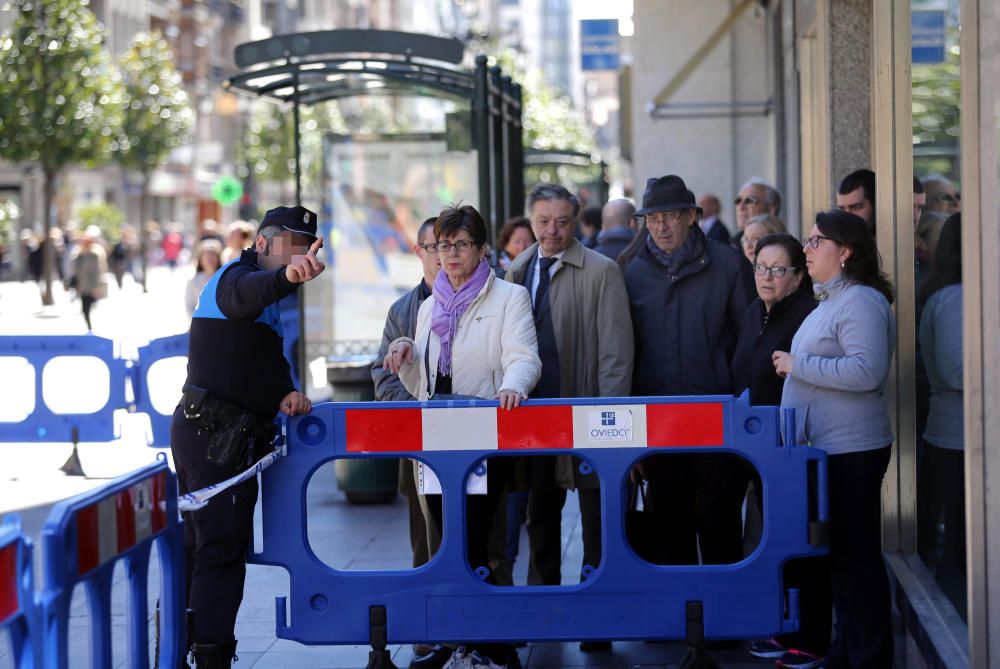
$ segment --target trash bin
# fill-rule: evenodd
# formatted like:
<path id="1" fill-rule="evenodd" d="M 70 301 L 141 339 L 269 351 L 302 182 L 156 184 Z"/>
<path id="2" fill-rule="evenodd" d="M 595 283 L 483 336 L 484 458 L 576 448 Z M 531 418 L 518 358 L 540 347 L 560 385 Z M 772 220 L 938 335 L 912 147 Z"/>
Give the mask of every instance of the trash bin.
<path id="1" fill-rule="evenodd" d="M 394 502 L 398 491 L 399 459 L 369 458 L 365 459 L 339 459 L 335 461 L 335 471 L 338 487 L 344 492 L 349 503 L 358 504 L 382 504 Z M 328 380 L 333 389 L 333 400 L 337 402 L 351 402 L 374 401 L 374 388 L 370 370 L 375 357 L 368 355 L 332 356 L 327 359 Z"/>

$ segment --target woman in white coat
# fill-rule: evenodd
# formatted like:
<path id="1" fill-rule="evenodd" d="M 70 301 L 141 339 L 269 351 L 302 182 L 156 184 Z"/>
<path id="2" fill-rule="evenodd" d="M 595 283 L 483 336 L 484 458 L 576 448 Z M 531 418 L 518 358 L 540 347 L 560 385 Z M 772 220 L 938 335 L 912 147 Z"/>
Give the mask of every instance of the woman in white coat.
<path id="1" fill-rule="evenodd" d="M 498 400 L 504 410 L 513 410 L 532 391 L 542 372 L 529 294 L 523 286 L 499 280 L 486 261 L 486 224 L 477 210 L 470 206 L 444 209 L 433 226 L 442 268 L 434 281 L 432 299 L 425 300 L 418 313 L 414 340 L 402 337 L 390 344 L 383 368 L 398 373 L 407 390 L 420 401 L 456 395 Z M 466 495 L 468 558 L 472 570 L 487 569 L 486 582 L 497 583 L 489 566 L 487 545 L 493 517 L 511 474 L 510 458 L 496 457 L 488 462 L 486 494 Z M 422 495 L 428 532 L 441 531 L 441 495 Z M 477 651 L 490 656 L 498 665 L 504 665 L 511 650 L 500 645 L 481 645 Z"/>
<path id="2" fill-rule="evenodd" d="M 408 391 L 421 401 L 455 395 L 499 400 L 501 408 L 512 410 L 531 392 L 540 376 L 541 367 L 529 295 L 525 287 L 498 279 L 486 261 L 486 225 L 478 211 L 470 206 L 444 209 L 435 225 L 435 236 L 442 267 L 433 285 L 433 299 L 425 300 L 419 311 L 414 339 L 399 338 L 390 345 L 384 363 L 384 368 L 398 373 Z M 469 559 L 473 569 L 488 565 L 486 539 L 495 506 L 507 481 L 506 470 L 510 466 L 504 457 L 490 460 L 486 495 L 471 495 L 468 500 L 469 538 Z M 428 519 L 440 528 L 440 496 L 428 496 L 434 517 Z"/>

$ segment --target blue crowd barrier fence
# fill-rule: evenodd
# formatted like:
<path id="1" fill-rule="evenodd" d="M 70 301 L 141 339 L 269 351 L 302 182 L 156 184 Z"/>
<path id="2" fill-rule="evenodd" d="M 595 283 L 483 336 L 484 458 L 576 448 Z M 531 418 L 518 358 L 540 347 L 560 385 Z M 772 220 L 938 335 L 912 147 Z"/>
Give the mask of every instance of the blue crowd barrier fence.
<path id="1" fill-rule="evenodd" d="M 4 422 L 0 428 L 0 442 L 110 442 L 117 436 L 114 412 L 127 406 L 125 395 L 126 361 L 115 356 L 114 341 L 90 335 L 86 336 L 0 336 L 0 357 L 23 358 L 34 370 L 34 398 L 31 414 L 16 422 Z M 90 413 L 56 413 L 46 403 L 43 390 L 48 382 L 45 368 L 56 358 L 97 358 L 106 365 L 108 372 L 106 389 L 108 396 L 104 405 Z M 82 395 L 102 392 L 106 388 L 100 384 L 101 375 L 97 374 L 85 379 L 75 379 L 73 393 Z"/>
<path id="2" fill-rule="evenodd" d="M 782 566 L 789 559 L 822 555 L 828 551 L 822 540 L 810 541 L 810 535 L 827 521 L 825 453 L 817 449 L 781 445 L 778 408 L 750 406 L 747 397 L 724 397 L 533 400 L 510 412 L 499 410 L 495 401 L 448 401 L 381 403 L 332 403 L 316 405 L 309 415 L 287 420 L 286 456 L 262 474 L 263 550 L 250 556 L 251 562 L 284 567 L 290 575 L 290 595 L 276 598 L 276 636 L 310 644 L 363 644 L 380 637 L 394 644 L 445 640 L 530 641 L 691 638 L 689 623 L 701 624 L 705 638 L 761 638 L 798 628 L 798 592 L 783 586 Z M 466 481 L 486 457 L 561 454 L 580 456 L 584 471 L 596 470 L 601 482 L 603 557 L 581 584 L 558 587 L 495 587 L 471 569 L 466 557 L 465 494 Z M 654 453 L 706 453 L 729 453 L 743 458 L 759 472 L 763 490 L 763 533 L 757 548 L 739 563 L 720 565 L 658 566 L 642 560 L 628 545 L 624 528 L 629 471 L 642 457 Z M 432 561 L 412 571 L 338 571 L 321 562 L 308 545 L 307 482 L 323 463 L 335 458 L 410 457 L 429 465 L 442 483 L 444 540 Z M 809 515 L 810 485 L 817 501 L 815 518 Z"/>
<path id="3" fill-rule="evenodd" d="M 149 373 L 156 362 L 174 357 L 186 357 L 188 353 L 188 333 L 153 340 L 138 350 L 138 357 L 131 369 L 134 392 L 134 411 L 144 413 L 149 417 L 151 430 L 150 445 L 157 447 L 169 446 L 169 427 L 173 409 L 172 405 L 167 413 L 162 413 L 152 404 L 149 388 Z M 178 401 L 182 389 L 178 388 Z"/>
<path id="4" fill-rule="evenodd" d="M 162 456 L 156 462 L 115 480 L 94 491 L 65 500 L 55 506 L 42 530 L 45 588 L 41 595 L 43 621 L 45 666 L 60 669 L 67 667 L 70 612 L 74 587 L 84 583 L 89 606 L 91 667 L 113 667 L 111 637 L 113 622 L 111 608 L 112 579 L 115 565 L 123 561 L 127 578 L 129 624 L 127 628 L 127 666 L 142 669 L 149 667 L 149 651 L 147 587 L 150 558 L 153 545 L 157 546 L 161 579 L 159 602 L 159 646 L 158 667 L 178 667 L 185 651 L 185 559 L 183 531 L 177 508 L 177 481 Z"/>
<path id="5" fill-rule="evenodd" d="M 15 421 L 0 419 L 0 442 L 105 442 L 114 440 L 120 433 L 114 412 L 125 409 L 146 414 L 149 418 L 151 430 L 149 446 L 164 447 L 169 445 L 169 424 L 173 406 L 169 407 L 168 413 L 161 413 L 153 404 L 149 387 L 149 372 L 157 361 L 173 357 L 186 357 L 188 337 L 186 333 L 151 341 L 139 349 L 137 358 L 119 356 L 114 341 L 91 335 L 43 336 L 0 336 L 0 358 L 22 358 L 32 367 L 34 380 L 33 399 L 30 414 Z M 98 373 L 72 376 L 72 391 L 75 395 L 91 397 L 107 392 L 107 401 L 94 411 L 57 413 L 45 401 L 46 388 L 55 383 L 67 384 L 67 378 L 48 375 L 46 368 L 56 358 L 96 358 L 107 368 L 107 376 Z M 132 393 L 130 401 L 127 388 L 130 384 Z M 179 386 L 176 394 L 179 401 L 181 390 Z"/>
<path id="6" fill-rule="evenodd" d="M 0 631 L 6 630 L 9 637 L 14 666 L 20 669 L 35 669 L 41 667 L 42 630 L 40 624 L 40 613 L 35 592 L 31 541 L 21 533 L 20 519 L 16 515 L 6 516 L 0 528 Z"/>

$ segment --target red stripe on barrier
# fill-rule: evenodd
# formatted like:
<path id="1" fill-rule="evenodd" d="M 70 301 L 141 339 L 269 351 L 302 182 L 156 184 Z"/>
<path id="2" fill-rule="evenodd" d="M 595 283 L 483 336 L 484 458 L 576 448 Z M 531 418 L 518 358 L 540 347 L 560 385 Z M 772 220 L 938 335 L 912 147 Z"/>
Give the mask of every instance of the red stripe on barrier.
<path id="1" fill-rule="evenodd" d="M 0 623 L 4 622 L 19 611 L 19 586 L 17 572 L 18 543 L 13 543 L 0 550 Z"/>
<path id="2" fill-rule="evenodd" d="M 354 453 L 379 452 L 409 452 L 422 450 L 422 418 L 421 409 L 349 409 L 345 411 L 346 435 L 346 451 Z"/>
<path id="3" fill-rule="evenodd" d="M 130 488 L 116 494 L 115 499 L 117 542 L 117 552 L 121 553 L 136 545 L 135 512 Z"/>
<path id="4" fill-rule="evenodd" d="M 77 567 L 78 575 L 83 575 L 99 565 L 100 561 L 100 542 L 98 509 L 96 504 L 79 510 L 76 514 L 77 536 Z"/>
<path id="5" fill-rule="evenodd" d="M 151 527 L 154 535 L 166 527 L 166 491 L 167 479 L 165 471 L 152 478 L 152 494 L 153 498 L 151 504 Z"/>
<path id="6" fill-rule="evenodd" d="M 647 422 L 647 442 L 649 447 L 674 447 L 719 446 L 724 445 L 723 408 L 722 403 L 680 403 L 678 404 L 648 404 L 646 408 Z"/>
<path id="7" fill-rule="evenodd" d="M 572 406 L 523 406 L 511 411 L 497 409 L 498 445 L 500 450 L 547 449 L 552 448 L 568 449 L 573 447 L 573 417 Z"/>

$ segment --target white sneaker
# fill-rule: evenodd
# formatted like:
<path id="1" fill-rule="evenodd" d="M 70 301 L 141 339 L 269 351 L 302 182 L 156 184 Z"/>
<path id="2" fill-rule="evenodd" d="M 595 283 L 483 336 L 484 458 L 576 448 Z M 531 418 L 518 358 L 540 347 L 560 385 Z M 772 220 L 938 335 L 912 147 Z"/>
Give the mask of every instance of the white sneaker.
<path id="1" fill-rule="evenodd" d="M 447 662 L 443 665 L 442 669 L 471 669 L 472 667 L 471 657 L 467 654 L 465 646 L 459 646 L 453 653 Z"/>
<path id="2" fill-rule="evenodd" d="M 506 669 L 506 664 L 500 665 L 495 663 L 487 656 L 480 655 L 477 651 L 473 651 L 470 656 L 471 664 L 470 666 L 474 669 Z"/>

